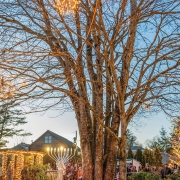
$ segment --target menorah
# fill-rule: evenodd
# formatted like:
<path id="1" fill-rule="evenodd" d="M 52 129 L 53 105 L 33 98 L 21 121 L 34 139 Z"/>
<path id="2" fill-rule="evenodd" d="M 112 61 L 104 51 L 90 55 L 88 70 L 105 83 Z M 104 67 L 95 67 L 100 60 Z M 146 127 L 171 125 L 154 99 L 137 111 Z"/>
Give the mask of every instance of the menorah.
<path id="1" fill-rule="evenodd" d="M 74 155 L 75 157 L 76 150 L 78 149 L 66 148 L 61 147 L 59 148 L 47 148 L 48 155 L 56 162 L 57 168 L 57 180 L 63 180 L 63 176 L 65 173 L 66 169 L 65 165 Z"/>

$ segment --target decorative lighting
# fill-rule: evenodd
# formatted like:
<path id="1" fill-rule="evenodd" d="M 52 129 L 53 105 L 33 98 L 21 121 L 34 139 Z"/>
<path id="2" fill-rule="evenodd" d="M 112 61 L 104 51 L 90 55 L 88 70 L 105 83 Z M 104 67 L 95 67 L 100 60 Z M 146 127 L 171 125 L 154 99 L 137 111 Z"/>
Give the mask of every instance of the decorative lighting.
<path id="1" fill-rule="evenodd" d="M 77 7 L 80 3 L 80 0 L 55 0 L 55 4 L 57 9 L 60 14 L 63 14 L 70 13 L 77 9 Z"/>
<path id="2" fill-rule="evenodd" d="M 43 157 L 44 153 L 37 152 L 31 151 L 23 151 L 19 150 L 21 151 L 16 150 L 18 151 L 12 150 L 3 150 L 5 151 L 0 151 L 0 154 L 2 154 L 2 174 L 5 179 L 6 179 L 6 175 L 7 165 L 8 156 L 11 156 L 11 160 L 10 162 L 12 165 L 12 169 L 13 175 L 16 180 L 21 180 L 21 172 L 24 167 L 24 156 L 28 155 L 29 157 L 29 155 L 34 156 L 36 155 L 38 157 L 37 160 L 36 164 L 43 164 Z M 17 156 L 16 167 L 16 169 L 14 169 L 15 167 L 15 156 Z"/>
<path id="3" fill-rule="evenodd" d="M 2 173 L 5 177 L 3 178 L 6 178 L 6 174 L 7 164 L 7 158 L 8 160 L 7 155 L 9 155 L 5 152 L 3 152 L 2 155 Z"/>
<path id="4" fill-rule="evenodd" d="M 63 175 L 63 170 L 62 172 L 63 168 L 65 171 L 65 165 L 71 158 L 75 156 L 75 152 L 77 151 L 74 151 L 74 153 L 72 147 L 71 149 L 67 148 L 69 149 L 64 148 L 61 146 L 62 147 L 55 149 L 57 148 L 49 148 L 51 149 L 50 152 L 48 147 L 47 150 L 48 154 L 56 163 L 57 167 L 58 171 L 57 170 L 58 174 L 57 180 L 61 180 Z"/>
<path id="5" fill-rule="evenodd" d="M 15 86 L 12 81 L 7 78 L 6 78 L 2 75 L 0 79 L 0 99 L 7 99 L 13 96 L 13 94 L 17 93 L 16 92 L 16 90 Z"/>

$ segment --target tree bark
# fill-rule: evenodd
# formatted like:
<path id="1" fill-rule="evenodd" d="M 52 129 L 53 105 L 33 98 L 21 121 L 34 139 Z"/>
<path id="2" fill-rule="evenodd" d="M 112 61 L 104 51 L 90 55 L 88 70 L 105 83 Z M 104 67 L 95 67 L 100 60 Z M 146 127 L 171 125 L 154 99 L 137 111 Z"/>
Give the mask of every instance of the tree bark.
<path id="1" fill-rule="evenodd" d="M 119 180 L 126 180 L 126 174 L 127 170 L 126 165 L 126 157 L 127 159 L 126 150 L 126 130 L 127 126 L 126 122 L 124 118 L 122 118 L 121 123 L 121 142 L 119 144 L 119 148 L 118 146 L 119 150 Z"/>
<path id="2" fill-rule="evenodd" d="M 89 123 L 89 118 L 87 114 L 86 107 L 83 103 L 79 102 L 78 102 L 74 103 L 74 104 L 76 116 L 78 123 L 80 138 L 81 150 L 83 169 L 83 178 L 86 180 L 93 180 L 93 162 L 92 157 L 93 159 L 92 146 L 92 134 L 91 127 Z"/>

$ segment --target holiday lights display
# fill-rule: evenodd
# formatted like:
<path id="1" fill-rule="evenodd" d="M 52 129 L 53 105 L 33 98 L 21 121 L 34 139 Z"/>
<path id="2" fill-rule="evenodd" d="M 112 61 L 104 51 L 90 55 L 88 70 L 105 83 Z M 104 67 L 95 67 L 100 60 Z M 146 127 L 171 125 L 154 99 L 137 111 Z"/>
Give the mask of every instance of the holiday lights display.
<path id="1" fill-rule="evenodd" d="M 8 153 L 4 152 L 0 154 L 2 154 L 2 173 L 5 177 L 6 178 L 7 162 L 7 154 Z"/>
<path id="2" fill-rule="evenodd" d="M 60 14 L 63 14 L 70 13 L 77 9 L 78 5 L 80 4 L 80 0 L 55 0 L 56 9 L 57 9 Z"/>
<path id="3" fill-rule="evenodd" d="M 29 160 L 29 164 L 33 165 L 34 163 L 34 157 L 36 157 L 32 154 Z"/>
<path id="4" fill-rule="evenodd" d="M 57 174 L 58 175 L 57 180 L 62 180 L 63 178 L 63 177 L 65 170 L 65 165 L 73 156 L 74 158 L 77 148 L 76 146 L 76 149 L 69 148 L 65 148 L 61 147 L 59 148 L 47 148 L 48 155 L 56 162 L 57 168 L 58 169 Z"/>
<path id="5" fill-rule="evenodd" d="M 43 156 L 41 155 L 37 155 L 36 158 L 35 164 L 43 164 Z"/>
<path id="6" fill-rule="evenodd" d="M 32 164 L 34 163 L 34 156 L 38 157 L 39 160 L 35 163 L 40 164 L 43 164 L 43 157 L 44 153 L 42 152 L 31 151 L 15 150 L 0 150 L 0 155 L 2 155 L 2 174 L 5 178 L 6 180 L 6 174 L 8 162 L 8 157 L 10 157 L 10 161 L 12 169 L 12 173 L 13 177 L 17 180 L 21 180 L 21 172 L 24 167 L 25 160 L 24 162 L 25 156 L 31 156 L 31 159 L 33 156 L 33 161 L 30 161 L 31 165 Z"/>
<path id="7" fill-rule="evenodd" d="M 15 154 L 12 154 L 11 157 L 11 164 L 14 165 L 15 165 Z M 13 178 L 15 176 L 15 172 L 14 168 L 12 168 L 12 172 Z"/>
<path id="8" fill-rule="evenodd" d="M 171 139 L 171 143 L 172 149 L 170 158 L 169 162 L 170 160 L 170 164 L 178 164 L 176 165 L 180 166 L 180 118 L 178 118 L 173 121 L 173 122 L 175 129 L 174 127 L 173 135 Z"/>
<path id="9" fill-rule="evenodd" d="M 18 154 L 17 162 L 16 173 L 16 178 L 19 180 L 21 180 L 21 172 L 24 166 L 24 156 L 21 152 L 20 154 Z"/>

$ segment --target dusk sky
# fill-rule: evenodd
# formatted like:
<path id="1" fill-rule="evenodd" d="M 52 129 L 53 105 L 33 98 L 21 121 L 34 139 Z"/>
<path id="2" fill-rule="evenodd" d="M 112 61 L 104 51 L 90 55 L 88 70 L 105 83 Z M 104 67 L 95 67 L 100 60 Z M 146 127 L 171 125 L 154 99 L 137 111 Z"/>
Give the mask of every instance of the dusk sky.
<path id="1" fill-rule="evenodd" d="M 43 113 L 33 114 L 26 115 L 28 123 L 22 126 L 23 129 L 27 132 L 31 132 L 33 135 L 26 138 L 23 140 L 27 143 L 31 143 L 31 141 L 34 141 L 47 130 L 50 130 L 70 140 L 71 141 L 73 141 L 73 137 L 75 137 L 75 131 L 78 130 L 78 129 L 74 113 L 72 112 L 67 112 L 63 114 L 58 116 L 57 111 L 49 111 L 44 114 Z M 153 115 L 151 119 L 142 119 L 140 120 L 143 122 L 143 126 L 140 122 L 136 127 L 131 126 L 130 129 L 136 136 L 138 141 L 144 145 L 145 145 L 145 141 L 148 139 L 152 139 L 154 136 L 159 135 L 159 132 L 162 126 L 168 131 L 170 131 L 171 124 L 170 123 L 166 116 L 161 113 L 155 116 L 154 117 Z M 18 144 L 23 139 L 14 137 L 9 139 L 8 138 L 9 142 L 6 147 L 13 147 L 13 146 Z M 78 141 L 79 139 L 79 134 L 78 136 Z"/>

